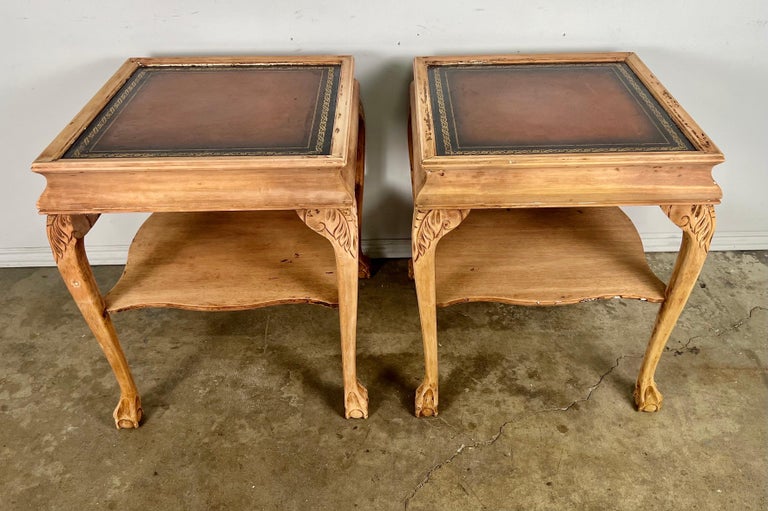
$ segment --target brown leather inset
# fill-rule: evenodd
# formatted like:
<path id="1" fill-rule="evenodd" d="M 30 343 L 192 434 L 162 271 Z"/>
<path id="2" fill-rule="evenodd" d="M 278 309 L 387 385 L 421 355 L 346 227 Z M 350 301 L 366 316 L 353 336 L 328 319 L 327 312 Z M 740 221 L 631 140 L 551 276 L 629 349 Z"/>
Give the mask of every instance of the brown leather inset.
<path id="1" fill-rule="evenodd" d="M 103 111 L 88 130 L 101 119 L 108 119 L 104 127 L 93 134 L 75 157 L 106 155 L 119 156 L 123 153 L 169 153 L 207 151 L 234 152 L 241 151 L 312 152 L 316 149 L 310 145 L 319 123 L 319 103 L 325 100 L 327 68 L 298 66 L 279 68 L 260 66 L 220 68 L 191 67 L 185 68 L 149 68 L 143 72 L 147 73 L 117 105 L 111 117 Z"/>
<path id="2" fill-rule="evenodd" d="M 655 114 L 666 115 L 647 91 L 633 89 L 634 82 L 620 76 L 620 70 L 614 66 L 545 65 L 509 66 L 458 66 L 441 69 L 443 93 L 446 111 L 442 130 L 452 130 L 453 151 L 489 150 L 540 149 L 596 148 L 629 146 L 668 149 L 677 145 L 679 150 L 686 150 L 681 145 L 687 142 L 669 134 L 669 129 L 677 129 L 673 123 L 661 120 Z M 656 104 L 649 107 L 648 98 Z"/>

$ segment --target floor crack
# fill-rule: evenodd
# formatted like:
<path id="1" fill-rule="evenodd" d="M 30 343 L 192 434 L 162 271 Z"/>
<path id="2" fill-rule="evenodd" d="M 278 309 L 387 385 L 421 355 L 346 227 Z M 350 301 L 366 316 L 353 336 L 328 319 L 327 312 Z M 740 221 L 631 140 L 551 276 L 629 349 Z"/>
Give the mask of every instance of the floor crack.
<path id="1" fill-rule="evenodd" d="M 697 346 L 689 347 L 692 342 L 703 337 L 702 335 L 698 335 L 691 337 L 681 346 L 677 348 L 673 348 L 665 345 L 664 351 L 668 352 L 672 351 L 674 356 L 678 356 L 682 355 L 686 353 L 692 353 L 696 355 L 700 353 L 701 349 Z"/>
<path id="2" fill-rule="evenodd" d="M 768 311 L 768 308 L 761 306 L 753 306 L 750 310 L 747 316 L 740 319 L 726 328 L 722 329 L 715 329 L 714 337 L 721 337 L 730 332 L 737 330 L 747 322 L 752 319 L 754 313 L 759 310 Z M 703 338 L 705 335 L 696 335 L 691 337 L 683 344 L 677 348 L 666 346 L 664 350 L 666 352 L 673 352 L 674 356 L 679 356 L 688 353 L 699 354 L 701 350 L 698 346 L 689 347 L 693 341 Z"/>
<path id="3" fill-rule="evenodd" d="M 463 442 L 456 451 L 448 458 L 430 468 L 422 479 L 416 486 L 405 500 L 404 503 L 404 509 L 407 510 L 410 502 L 413 499 L 420 489 L 428 483 L 433 473 L 440 469 L 445 465 L 451 463 L 466 447 Z"/>
<path id="4" fill-rule="evenodd" d="M 613 366 L 601 374 L 597 382 L 589 387 L 585 397 L 578 399 L 563 407 L 540 410 L 503 422 L 493 436 L 486 440 L 479 441 L 469 444 L 462 443 L 448 458 L 432 466 L 411 492 L 404 500 L 404 509 L 407 510 L 410 503 L 420 490 L 427 484 L 438 470 L 451 463 L 464 452 L 493 445 L 502 435 L 505 429 L 511 424 L 522 421 L 532 415 L 540 413 L 570 410 L 579 403 L 589 401 L 592 395 L 608 376 L 619 367 L 624 358 L 639 358 L 643 355 L 620 355 L 616 360 Z M 746 317 L 742 318 L 723 330 L 715 329 L 715 336 L 720 337 L 731 331 L 736 330 L 750 320 L 757 310 L 768 311 L 768 307 L 756 306 L 751 309 Z M 701 350 L 697 346 L 690 347 L 691 343 L 704 336 L 698 335 L 689 338 L 685 344 L 678 348 L 665 347 L 665 351 L 673 351 L 675 355 L 681 355 L 686 352 L 697 353 Z"/>
<path id="5" fill-rule="evenodd" d="M 506 427 L 514 423 L 519 422 L 534 414 L 556 411 L 568 411 L 578 403 L 588 401 L 591 397 L 594 391 L 599 387 L 606 377 L 612 373 L 620 364 L 624 358 L 635 357 L 637 355 L 621 355 L 616 360 L 615 364 L 600 376 L 597 382 L 588 388 L 587 396 L 577 400 L 564 407 L 541 410 L 523 415 L 519 417 L 505 421 L 499 427 L 497 432 L 490 438 L 486 440 L 477 441 L 469 445 L 462 443 L 457 450 L 444 460 L 434 465 L 430 468 L 422 479 L 404 500 L 404 509 L 407 511 L 410 502 L 416 495 L 430 480 L 433 474 L 442 468 L 442 467 L 451 463 L 464 452 L 493 445 L 502 435 Z"/>
<path id="6" fill-rule="evenodd" d="M 758 306 L 753 306 L 750 310 L 747 316 L 742 318 L 729 326 L 729 327 L 722 330 L 716 329 L 715 332 L 716 337 L 719 337 L 731 331 L 736 330 L 742 326 L 748 321 L 752 319 L 754 312 L 759 310 L 764 311 L 768 311 L 768 307 Z"/>
<path id="7" fill-rule="evenodd" d="M 596 383 L 588 388 L 588 392 L 586 397 L 578 399 L 564 407 L 543 410 L 543 412 L 558 411 L 567 411 L 578 404 L 589 400 L 596 389 L 601 385 L 605 378 L 609 375 L 616 369 L 624 358 L 632 357 L 636 357 L 636 355 L 621 355 L 616 360 L 614 365 L 601 375 Z"/>
<path id="8" fill-rule="evenodd" d="M 446 459 L 430 468 L 426 474 L 404 501 L 404 509 L 407 510 L 410 502 L 416 495 L 430 480 L 433 474 L 444 466 L 450 463 L 465 451 L 473 450 L 477 448 L 482 448 L 494 444 L 501 436 L 505 428 L 510 424 L 521 421 L 533 414 L 529 413 L 517 418 L 506 421 L 499 427 L 497 432 L 489 439 L 475 442 L 469 445 L 462 443 L 457 450 Z M 542 412 L 533 412 L 537 414 Z"/>

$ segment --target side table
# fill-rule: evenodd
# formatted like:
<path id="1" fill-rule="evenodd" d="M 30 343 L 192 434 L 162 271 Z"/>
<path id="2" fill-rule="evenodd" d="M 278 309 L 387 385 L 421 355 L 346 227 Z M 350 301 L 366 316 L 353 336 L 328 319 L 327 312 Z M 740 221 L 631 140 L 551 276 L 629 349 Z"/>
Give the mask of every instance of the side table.
<path id="1" fill-rule="evenodd" d="M 436 307 L 470 301 L 494 301 L 522 305 L 556 305 L 616 297 L 641 299 L 661 304 L 633 394 L 639 411 L 658 411 L 663 400 L 653 378 L 659 358 L 703 265 L 715 228 L 714 204 L 720 203 L 721 191 L 712 178 L 712 168 L 725 157 L 635 54 L 627 53 L 445 57 L 416 57 L 411 91 L 410 142 L 414 202 L 412 254 L 425 357 L 425 378 L 416 393 L 415 412 L 418 417 L 438 414 L 438 384 Z M 665 286 L 647 266 L 640 238 L 631 222 L 618 207 L 623 205 L 656 205 L 682 230 L 682 243 L 671 278 Z"/>
<path id="2" fill-rule="evenodd" d="M 342 56 L 290 57 L 130 58 L 32 164 L 32 170 L 45 176 L 47 185 L 38 203 L 39 212 L 47 215 L 47 233 L 57 266 L 69 290 L 105 354 L 120 386 L 120 401 L 113 414 L 117 428 L 137 428 L 143 414 L 139 395 L 110 316 L 114 312 L 145 307 L 172 307 L 195 310 L 238 310 L 285 303 L 314 303 L 339 307 L 345 414 L 347 418 L 367 418 L 367 390 L 357 381 L 355 359 L 358 274 L 368 274 L 358 246 L 364 170 L 364 126 L 352 57 Z M 84 238 L 101 213 L 152 212 L 133 240 L 123 275 L 109 293 L 101 295 L 85 253 Z"/>

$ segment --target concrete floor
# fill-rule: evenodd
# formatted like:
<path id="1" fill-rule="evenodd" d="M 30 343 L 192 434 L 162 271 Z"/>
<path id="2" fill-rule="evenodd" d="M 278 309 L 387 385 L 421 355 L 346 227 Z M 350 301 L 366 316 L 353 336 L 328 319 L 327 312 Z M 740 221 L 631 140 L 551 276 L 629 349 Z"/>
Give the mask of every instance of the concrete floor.
<path id="1" fill-rule="evenodd" d="M 361 283 L 358 337 L 359 375 L 371 394 L 369 420 L 343 420 L 337 316 L 334 310 L 308 305 L 281 306 L 237 313 L 203 313 L 167 310 L 144 310 L 117 314 L 114 319 L 143 397 L 146 418 L 140 430 L 116 431 L 110 415 L 119 395 L 110 369 L 53 268 L 0 270 L 0 509 L 275 509 L 458 509 L 462 510 L 605 509 L 768 509 L 768 346 L 768 253 L 712 253 L 659 366 L 656 379 L 666 399 L 659 414 L 635 413 L 630 394 L 658 305 L 616 300 L 559 307 L 527 308 L 488 303 L 458 305 L 438 311 L 441 373 L 440 416 L 426 420 L 412 417 L 413 395 L 423 369 L 415 293 L 403 260 L 383 262 L 372 279 Z M 666 279 L 674 262 L 671 254 L 651 254 L 652 267 Z M 103 289 L 115 282 L 121 268 L 101 267 L 95 271 Z"/>

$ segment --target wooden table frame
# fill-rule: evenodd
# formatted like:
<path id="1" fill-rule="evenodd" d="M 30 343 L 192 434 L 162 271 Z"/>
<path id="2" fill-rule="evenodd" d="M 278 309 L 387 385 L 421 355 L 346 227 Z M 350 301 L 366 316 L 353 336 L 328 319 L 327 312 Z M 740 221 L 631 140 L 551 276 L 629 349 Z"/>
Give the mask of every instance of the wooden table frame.
<path id="1" fill-rule="evenodd" d="M 452 57 L 421 57 L 414 60 L 414 81 L 411 88 L 410 145 L 414 209 L 412 231 L 413 272 L 417 291 L 425 358 L 425 376 L 415 395 L 415 415 L 428 417 L 438 413 L 438 375 L 436 307 L 467 301 L 495 301 L 524 305 L 555 305 L 618 296 L 662 302 L 633 393 L 639 411 L 658 411 L 663 400 L 653 376 L 666 343 L 702 268 L 715 228 L 714 205 L 720 203 L 721 191 L 712 178 L 712 167 L 725 160 L 721 152 L 634 53 L 599 53 L 536 55 Z M 436 149 L 436 133 L 427 72 L 430 66 L 602 63 L 610 62 L 626 63 L 692 144 L 693 151 L 641 152 L 598 152 L 584 153 L 439 155 Z M 499 285 L 486 290 L 464 272 L 460 286 L 450 283 L 468 257 L 457 263 L 458 253 L 471 253 L 491 244 L 483 254 L 491 254 L 503 235 L 511 236 L 530 225 L 532 215 L 526 217 L 520 208 L 531 208 L 568 223 L 576 210 L 613 218 L 602 221 L 623 224 L 621 256 L 635 261 L 630 272 L 615 268 L 616 278 L 606 288 L 585 286 L 554 292 L 554 281 L 514 290 L 514 274 L 537 271 L 544 262 L 524 259 L 512 264 L 500 256 L 486 265 L 506 264 L 506 275 L 498 271 L 483 282 Z M 682 230 L 682 243 L 671 278 L 666 286 L 655 278 L 645 262 L 639 237 L 617 205 L 656 205 Z M 520 222 L 493 239 L 493 220 L 488 217 L 510 207 L 510 223 Z M 451 250 L 437 251 L 438 242 L 453 231 L 444 243 L 452 240 Z M 470 228 L 468 219 L 472 210 L 485 211 Z M 456 272 L 440 280 L 440 268 L 450 266 Z M 536 241 L 521 234 L 524 243 Z M 561 246 L 561 253 L 569 253 L 570 247 Z M 583 268 L 587 268 L 590 260 L 584 257 Z M 466 230 L 457 229 L 464 222 L 468 224 Z M 470 268 L 480 274 L 484 268 Z"/>
<path id="2" fill-rule="evenodd" d="M 367 418 L 367 390 L 357 381 L 355 359 L 358 275 L 368 276 L 368 268 L 359 247 L 364 169 L 364 120 L 351 57 L 326 56 L 278 57 L 130 58 L 32 164 L 32 170 L 45 176 L 48 184 L 38 203 L 39 212 L 47 215 L 47 234 L 59 272 L 105 354 L 120 387 L 120 399 L 113 415 L 117 428 L 138 428 L 143 414 L 139 394 L 109 313 L 141 307 L 176 307 L 195 310 L 240 310 L 282 303 L 315 303 L 339 307 L 345 414 L 347 418 Z M 138 68 L 170 66 L 271 66 L 340 65 L 338 94 L 329 155 L 82 158 L 63 158 L 66 152 Z M 197 254 L 194 245 L 198 231 L 225 231 L 243 221 L 249 234 L 263 228 L 258 210 L 280 225 L 273 228 L 278 237 L 294 232 L 310 253 L 322 258 L 315 272 L 306 277 L 307 283 L 263 290 L 246 280 L 238 287 L 224 290 L 214 301 L 206 298 L 199 279 L 189 286 L 168 290 L 133 277 L 148 260 L 146 243 L 162 237 L 157 229 L 176 228 L 176 234 L 190 232 L 187 252 L 202 266 L 228 260 L 215 241 L 206 241 L 211 254 Z M 101 295 L 85 252 L 84 238 L 101 213 L 153 212 L 133 242 L 123 277 L 109 294 Z M 173 260 L 152 267 L 152 271 L 169 273 L 168 282 L 176 282 L 174 271 L 194 280 L 202 267 L 191 271 L 181 261 Z M 273 263 L 280 253 L 265 254 L 262 274 L 288 275 L 290 265 Z M 333 249 L 333 257 L 310 236 L 293 228 L 301 222 L 329 241 Z M 242 245 L 243 253 L 253 253 L 239 230 L 227 242 Z M 229 261 L 235 270 L 251 271 L 247 264 Z M 287 253 L 282 261 L 301 255 L 282 246 Z M 295 210 L 294 216 L 277 213 L 282 210 Z M 172 260 L 174 249 L 165 254 Z"/>

